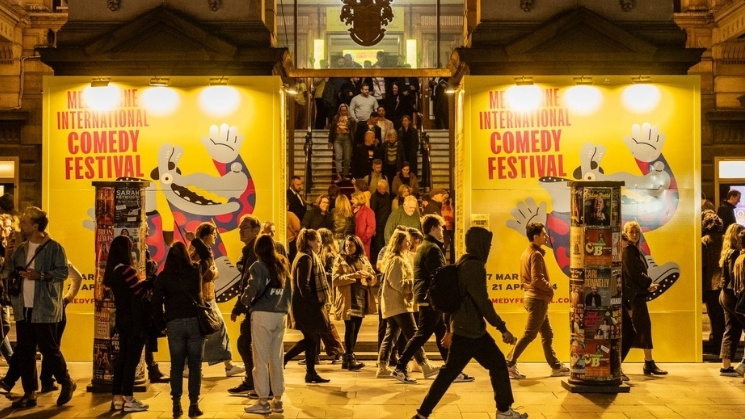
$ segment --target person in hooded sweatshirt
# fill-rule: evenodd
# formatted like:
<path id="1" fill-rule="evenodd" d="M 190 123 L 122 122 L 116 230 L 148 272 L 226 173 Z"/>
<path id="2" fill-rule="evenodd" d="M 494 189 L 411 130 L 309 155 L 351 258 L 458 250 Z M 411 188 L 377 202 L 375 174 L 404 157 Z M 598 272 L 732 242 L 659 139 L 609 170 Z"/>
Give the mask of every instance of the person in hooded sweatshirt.
<path id="1" fill-rule="evenodd" d="M 445 364 L 432 384 L 419 409 L 412 419 L 426 419 L 443 396 L 453 381 L 473 358 L 488 370 L 497 408 L 496 419 L 527 419 L 527 413 L 520 413 L 510 408 L 514 401 L 504 355 L 486 329 L 486 321 L 501 332 L 503 342 L 512 344 L 516 339 L 507 328 L 505 323 L 496 312 L 488 296 L 487 290 L 485 265 L 491 247 L 492 233 L 481 227 L 470 227 L 465 236 L 466 252 L 457 262 L 459 287 L 463 296 L 459 307 L 449 318 L 447 324 L 448 330 L 443 339 L 443 345 L 449 348 L 449 354 Z"/>

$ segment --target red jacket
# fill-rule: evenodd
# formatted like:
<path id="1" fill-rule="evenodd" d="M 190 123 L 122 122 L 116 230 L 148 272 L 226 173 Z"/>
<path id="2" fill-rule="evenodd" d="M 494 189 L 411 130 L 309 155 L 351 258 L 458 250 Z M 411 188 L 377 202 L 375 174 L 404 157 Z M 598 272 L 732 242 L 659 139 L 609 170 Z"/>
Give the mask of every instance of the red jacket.
<path id="1" fill-rule="evenodd" d="M 371 244 L 372 238 L 375 234 L 376 230 L 376 226 L 375 213 L 366 205 L 364 205 L 359 208 L 355 214 L 355 233 L 361 240 L 364 246 L 365 254 L 368 258 L 371 256 Z"/>

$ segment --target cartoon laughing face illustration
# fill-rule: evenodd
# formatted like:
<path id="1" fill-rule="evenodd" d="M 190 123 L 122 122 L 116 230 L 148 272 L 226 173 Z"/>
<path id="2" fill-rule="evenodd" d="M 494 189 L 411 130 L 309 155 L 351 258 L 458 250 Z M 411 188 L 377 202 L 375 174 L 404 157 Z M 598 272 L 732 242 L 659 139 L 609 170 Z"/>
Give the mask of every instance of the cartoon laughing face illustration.
<path id="1" fill-rule="evenodd" d="M 240 150 L 244 140 L 243 135 L 239 135 L 236 126 L 220 125 L 211 125 L 208 137 L 202 137 L 201 141 L 217 172 L 217 176 L 206 171 L 184 174 L 177 165 L 185 151 L 180 145 L 163 144 L 158 151 L 158 165 L 151 173 L 153 182 L 147 191 L 147 207 L 149 234 L 147 242 L 151 256 L 162 268 L 168 248 L 173 239 L 189 243 L 188 235 L 202 222 L 214 222 L 218 231 L 218 236 L 212 248 L 220 275 L 215 284 L 218 303 L 227 301 L 240 294 L 240 272 L 228 260 L 225 245 L 219 234 L 236 229 L 242 216 L 253 213 L 256 201 L 255 186 L 247 167 L 240 155 Z M 175 223 L 170 229 L 163 225 L 161 215 L 155 207 L 157 188 L 165 195 Z"/>

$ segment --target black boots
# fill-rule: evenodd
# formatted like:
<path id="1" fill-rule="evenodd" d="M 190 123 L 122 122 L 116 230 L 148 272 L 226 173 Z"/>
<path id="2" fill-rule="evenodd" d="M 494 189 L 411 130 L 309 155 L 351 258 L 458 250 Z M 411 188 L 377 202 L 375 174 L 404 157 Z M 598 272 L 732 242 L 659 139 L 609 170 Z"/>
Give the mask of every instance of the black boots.
<path id="1" fill-rule="evenodd" d="M 329 379 L 325 379 L 318 375 L 316 371 L 307 371 L 305 377 L 305 382 L 307 383 L 314 384 L 327 383 L 331 381 Z"/>
<path id="2" fill-rule="evenodd" d="M 201 416 L 203 415 L 203 413 L 199 407 L 198 404 L 191 404 L 189 407 L 188 412 L 188 416 L 191 418 Z"/>
<path id="3" fill-rule="evenodd" d="M 345 354 L 343 359 L 341 368 L 346 369 L 352 371 L 357 371 L 364 367 L 365 364 L 356 360 L 356 356 L 353 354 Z"/>
<path id="4" fill-rule="evenodd" d="M 160 371 L 157 363 L 153 363 L 155 364 L 148 366 L 148 377 L 151 383 L 168 383 L 170 380 L 168 376 Z"/>
<path id="5" fill-rule="evenodd" d="M 644 375 L 666 375 L 669 373 L 666 371 L 662 370 L 656 366 L 654 360 L 650 360 L 652 361 L 645 361 L 644 364 L 643 371 Z"/>

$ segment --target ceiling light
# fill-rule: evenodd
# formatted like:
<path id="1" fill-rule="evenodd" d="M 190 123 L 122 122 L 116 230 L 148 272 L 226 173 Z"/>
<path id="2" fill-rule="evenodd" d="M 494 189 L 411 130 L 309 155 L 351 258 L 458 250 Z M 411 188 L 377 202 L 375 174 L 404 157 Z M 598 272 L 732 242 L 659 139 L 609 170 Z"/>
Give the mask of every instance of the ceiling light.
<path id="1" fill-rule="evenodd" d="M 150 81 L 150 86 L 159 87 L 168 87 L 170 82 L 170 78 L 165 78 L 159 77 L 155 76 L 157 77 L 152 77 Z"/>
<path id="2" fill-rule="evenodd" d="M 90 85 L 92 87 L 104 87 L 108 86 L 111 79 L 108 77 L 94 77 L 91 82 Z"/>

